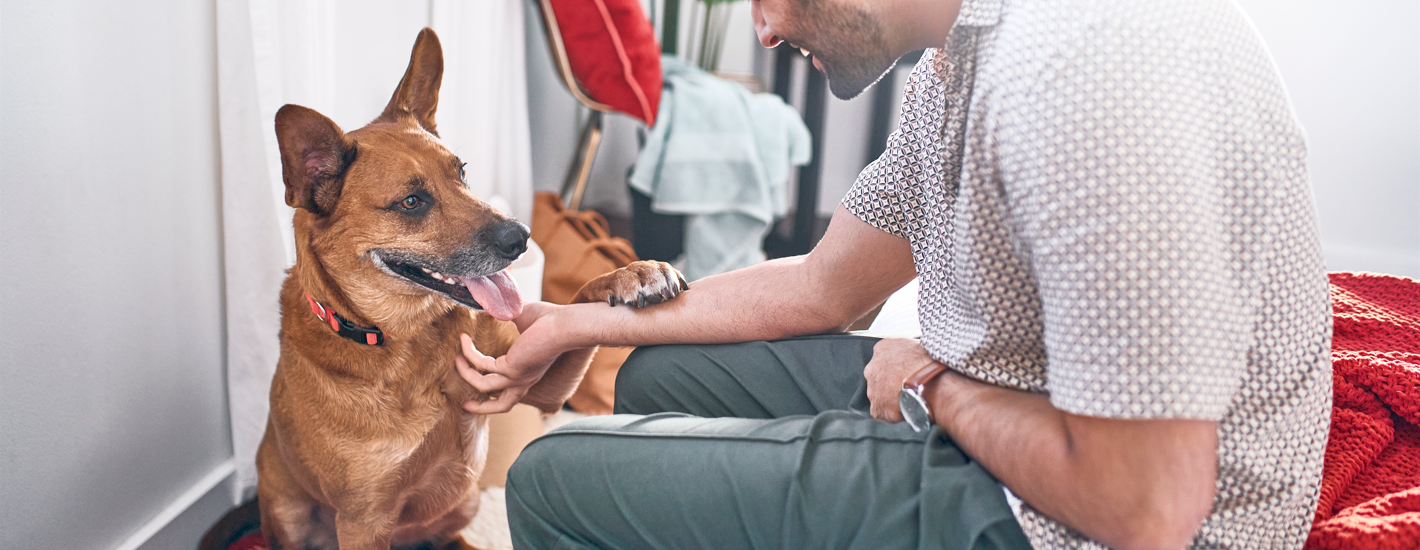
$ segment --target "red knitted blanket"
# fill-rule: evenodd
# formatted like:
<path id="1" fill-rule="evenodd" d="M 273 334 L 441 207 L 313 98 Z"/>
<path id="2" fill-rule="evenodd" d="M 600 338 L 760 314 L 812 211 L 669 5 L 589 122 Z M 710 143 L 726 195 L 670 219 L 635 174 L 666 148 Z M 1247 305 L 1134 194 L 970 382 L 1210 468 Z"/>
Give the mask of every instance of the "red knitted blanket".
<path id="1" fill-rule="evenodd" d="M 1420 549 L 1420 328 L 1420 283 L 1409 279 L 1376 274 L 1332 273 L 1330 277 L 1334 312 L 1333 357 L 1334 402 L 1331 427 L 1325 457 L 1321 493 L 1313 525 L 1305 550 Z"/>

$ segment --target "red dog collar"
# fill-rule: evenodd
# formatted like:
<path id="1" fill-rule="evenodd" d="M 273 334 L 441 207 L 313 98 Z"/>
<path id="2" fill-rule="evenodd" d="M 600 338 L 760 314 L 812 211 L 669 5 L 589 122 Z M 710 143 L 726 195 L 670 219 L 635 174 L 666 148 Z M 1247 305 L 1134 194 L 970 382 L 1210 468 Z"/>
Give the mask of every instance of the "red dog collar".
<path id="1" fill-rule="evenodd" d="M 313 313 L 322 321 L 326 322 L 338 335 L 359 343 L 374 346 L 384 345 L 384 336 L 382 331 L 376 327 L 367 328 L 356 325 L 337 313 L 326 308 L 321 304 L 310 297 L 308 293 L 304 293 Z"/>

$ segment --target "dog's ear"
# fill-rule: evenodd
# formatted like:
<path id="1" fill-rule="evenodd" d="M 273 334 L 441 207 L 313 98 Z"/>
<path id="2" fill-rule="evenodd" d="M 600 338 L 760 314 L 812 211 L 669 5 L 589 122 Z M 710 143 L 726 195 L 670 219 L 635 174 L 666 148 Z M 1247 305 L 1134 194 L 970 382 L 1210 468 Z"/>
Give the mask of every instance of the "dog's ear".
<path id="1" fill-rule="evenodd" d="M 393 122 L 402 116 L 413 116 L 419 125 L 428 132 L 436 135 L 435 115 L 443 68 L 442 50 L 438 37 L 432 29 L 424 28 L 419 34 L 414 45 L 408 68 L 385 110 L 377 120 L 382 121 Z"/>
<path id="2" fill-rule="evenodd" d="M 282 161 L 286 203 L 295 208 L 301 208 L 318 215 L 326 215 L 333 211 L 341 193 L 345 172 L 355 160 L 357 148 L 355 142 L 345 135 L 334 122 L 317 112 L 305 107 L 288 104 L 279 109 L 275 119 L 275 127 Z"/>

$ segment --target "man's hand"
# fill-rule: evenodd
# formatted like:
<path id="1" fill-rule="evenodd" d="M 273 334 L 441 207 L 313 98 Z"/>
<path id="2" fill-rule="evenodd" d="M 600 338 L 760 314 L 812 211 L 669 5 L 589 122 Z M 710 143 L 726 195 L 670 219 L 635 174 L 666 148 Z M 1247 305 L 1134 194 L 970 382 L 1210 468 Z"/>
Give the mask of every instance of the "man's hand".
<path id="1" fill-rule="evenodd" d="M 875 418 L 893 423 L 902 421 L 898 398 L 904 380 L 934 361 L 917 339 L 905 338 L 888 338 L 879 341 L 874 347 L 873 357 L 865 367 L 864 376 L 867 382 L 867 395 L 871 404 L 871 415 Z"/>
<path id="2" fill-rule="evenodd" d="M 464 380 L 477 390 L 488 395 L 489 400 L 465 402 L 463 409 L 478 414 L 493 414 L 505 412 L 517 404 L 533 385 L 539 382 L 566 345 L 557 338 L 561 333 L 549 326 L 540 326 L 538 322 L 565 307 L 542 302 L 525 304 L 521 315 L 513 320 L 521 334 L 507 354 L 496 359 L 485 356 L 476 349 L 467 333 L 461 335 L 461 355 L 455 356 L 455 367 Z M 543 325 L 552 325 L 549 318 Z"/>

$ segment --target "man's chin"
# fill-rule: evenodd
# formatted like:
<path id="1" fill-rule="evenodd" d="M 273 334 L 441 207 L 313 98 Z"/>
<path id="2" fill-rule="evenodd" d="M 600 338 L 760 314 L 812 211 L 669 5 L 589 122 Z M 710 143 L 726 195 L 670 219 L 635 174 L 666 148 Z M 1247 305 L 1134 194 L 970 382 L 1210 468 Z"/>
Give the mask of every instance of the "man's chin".
<path id="1" fill-rule="evenodd" d="M 880 81 L 885 75 L 889 73 L 896 64 L 897 59 L 893 59 L 885 68 L 880 71 L 865 70 L 856 72 L 856 74 L 842 74 L 834 70 L 831 64 L 822 63 L 822 70 L 828 82 L 830 91 L 834 96 L 841 100 L 852 100 L 863 93 L 868 88 Z"/>
<path id="2" fill-rule="evenodd" d="M 896 57 L 880 70 L 873 68 L 858 67 L 855 71 L 835 71 L 835 64 L 828 63 L 815 55 L 814 59 L 815 63 L 828 79 L 828 91 L 844 101 L 855 98 L 880 80 L 897 65 Z"/>

